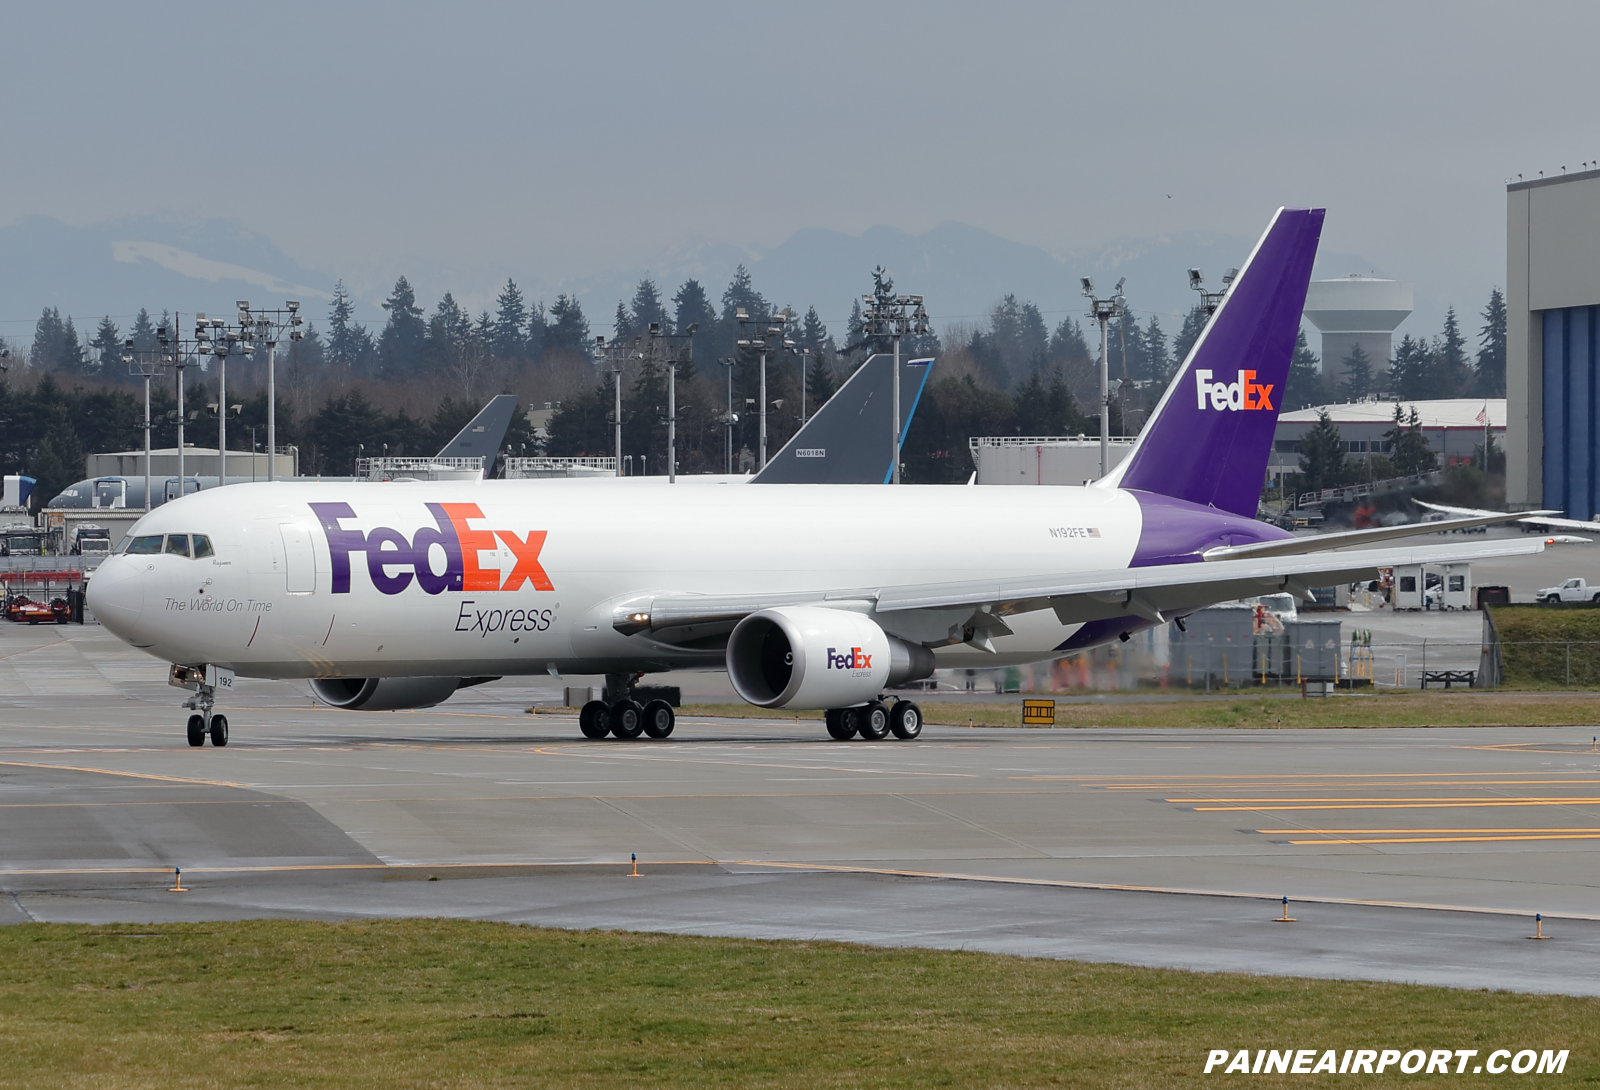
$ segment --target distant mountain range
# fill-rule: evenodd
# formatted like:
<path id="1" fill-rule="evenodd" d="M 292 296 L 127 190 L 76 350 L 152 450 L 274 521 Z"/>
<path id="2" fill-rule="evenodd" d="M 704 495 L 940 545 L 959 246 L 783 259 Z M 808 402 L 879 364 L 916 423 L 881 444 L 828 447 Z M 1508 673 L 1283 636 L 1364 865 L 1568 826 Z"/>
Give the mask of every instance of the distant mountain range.
<path id="1" fill-rule="evenodd" d="M 1225 269 L 1243 263 L 1253 239 L 1197 231 L 1153 238 L 1120 238 L 1091 252 L 1064 257 L 966 225 L 948 221 L 920 235 L 880 226 L 855 236 L 818 228 L 803 229 L 771 249 L 757 250 L 703 241 L 686 243 L 634 268 L 573 279 L 509 271 L 529 298 L 550 301 L 559 290 L 577 294 L 596 333 L 608 333 L 616 302 L 631 297 L 640 279 L 651 276 L 668 299 L 684 280 L 694 276 L 716 300 L 741 262 L 750 270 L 756 288 L 777 306 L 790 305 L 800 314 L 813 304 L 832 330 L 841 335 L 853 299 L 872 288 L 871 269 L 882 263 L 900 291 L 923 294 L 938 329 L 958 321 L 975 325 L 1008 292 L 1037 304 L 1052 327 L 1064 317 L 1083 314 L 1078 277 L 1091 274 L 1100 295 L 1108 294 L 1121 276 L 1130 308 L 1140 317 L 1158 313 L 1170 331 L 1195 302 L 1185 270 L 1200 266 L 1214 291 Z M 140 307 L 229 313 L 238 298 L 262 305 L 297 297 L 320 327 L 339 272 L 303 268 L 265 237 L 226 221 L 136 217 L 80 227 L 33 215 L 0 228 L 0 336 L 26 344 L 42 308 L 57 306 L 87 335 L 101 315 L 112 314 L 124 329 Z M 430 309 L 447 289 L 473 311 L 491 307 L 507 271 L 485 270 L 465 277 L 425 266 L 403 270 L 416 288 L 420 304 Z M 390 282 L 351 280 L 361 320 L 380 325 Z M 1318 258 L 1317 276 L 1375 271 L 1356 255 L 1323 253 Z M 1419 308 L 1428 295 L 1418 290 Z"/>

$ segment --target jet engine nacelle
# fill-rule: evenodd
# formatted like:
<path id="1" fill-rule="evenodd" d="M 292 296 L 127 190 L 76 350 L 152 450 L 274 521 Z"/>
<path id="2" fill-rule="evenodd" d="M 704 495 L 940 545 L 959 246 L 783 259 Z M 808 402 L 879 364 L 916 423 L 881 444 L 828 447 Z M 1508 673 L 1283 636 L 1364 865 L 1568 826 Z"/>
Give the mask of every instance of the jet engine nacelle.
<path id="1" fill-rule="evenodd" d="M 729 677 L 739 697 L 757 706 L 820 709 L 848 707 L 875 699 L 885 687 L 932 675 L 935 665 L 932 651 L 887 635 L 873 620 L 859 613 L 823 607 L 798 606 L 771 608 L 748 615 L 735 627 L 727 646 L 726 660 Z"/>
<path id="2" fill-rule="evenodd" d="M 336 678 L 314 679 L 310 683 L 314 696 L 331 706 L 345 710 L 382 711 L 420 709 L 438 705 L 459 689 L 496 679 L 485 677 L 464 678 L 452 677 L 399 677 L 395 678 Z"/>

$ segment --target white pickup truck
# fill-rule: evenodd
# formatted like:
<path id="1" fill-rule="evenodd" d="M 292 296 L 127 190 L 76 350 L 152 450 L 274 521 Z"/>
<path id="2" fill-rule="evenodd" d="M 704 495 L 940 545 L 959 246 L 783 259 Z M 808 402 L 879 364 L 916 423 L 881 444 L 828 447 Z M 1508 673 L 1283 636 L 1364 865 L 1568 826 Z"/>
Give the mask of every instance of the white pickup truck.
<path id="1" fill-rule="evenodd" d="M 1536 598 L 1540 603 L 1563 602 L 1568 603 L 1588 601 L 1600 602 L 1600 585 L 1588 585 L 1583 577 L 1567 579 L 1557 586 L 1544 588 L 1537 592 Z"/>

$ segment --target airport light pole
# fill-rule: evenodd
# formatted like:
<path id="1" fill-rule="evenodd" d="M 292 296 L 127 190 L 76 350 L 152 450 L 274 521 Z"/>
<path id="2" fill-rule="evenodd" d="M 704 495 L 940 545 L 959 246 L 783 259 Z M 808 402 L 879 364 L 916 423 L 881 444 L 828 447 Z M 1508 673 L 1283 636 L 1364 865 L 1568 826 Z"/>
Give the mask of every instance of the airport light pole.
<path id="1" fill-rule="evenodd" d="M 303 339 L 303 319 L 299 313 L 300 302 L 287 300 L 283 308 L 252 310 L 248 301 L 239 300 L 236 304 L 239 312 L 238 323 L 241 336 L 248 341 L 253 331 L 254 342 L 265 342 L 268 348 L 266 445 L 268 449 L 268 482 L 276 479 L 275 351 L 279 338 L 286 332 L 293 343 Z"/>
<path id="2" fill-rule="evenodd" d="M 622 445 L 622 412 L 621 379 L 623 372 L 622 361 L 625 355 L 624 345 L 614 339 L 609 346 L 604 335 L 596 335 L 595 340 L 596 363 L 608 363 L 612 365 L 608 369 L 614 379 L 614 408 L 612 416 L 614 426 L 615 476 L 623 477 L 624 459 Z"/>
<path id="3" fill-rule="evenodd" d="M 741 336 L 737 343 L 738 348 L 759 352 L 759 468 L 766 468 L 768 447 L 766 367 L 767 353 L 795 347 L 795 343 L 784 336 L 784 326 L 793 316 L 787 308 L 763 322 L 751 317 L 743 307 L 736 308 L 735 316 L 741 327 Z"/>
<path id="4" fill-rule="evenodd" d="M 901 484 L 901 440 L 900 339 L 905 336 L 927 334 L 931 328 L 922 295 L 891 295 L 893 283 L 880 265 L 874 274 L 877 286 L 873 294 L 863 295 L 862 332 L 865 336 L 891 339 L 893 356 L 892 437 L 892 484 Z"/>
<path id="5" fill-rule="evenodd" d="M 177 409 L 172 415 L 176 422 L 177 460 L 178 489 L 176 498 L 182 498 L 185 493 L 185 394 L 183 378 L 183 371 L 190 364 L 184 353 L 189 347 L 177 333 L 178 314 L 174 314 L 174 324 L 171 333 L 164 322 L 157 329 L 158 352 L 162 361 L 171 365 L 176 375 Z"/>
<path id="6" fill-rule="evenodd" d="M 218 364 L 219 388 L 216 410 L 218 421 L 218 487 L 227 484 L 226 461 L 227 442 L 226 421 L 229 407 L 226 396 L 226 361 L 236 343 L 247 353 L 252 351 L 247 332 L 229 327 L 220 319 L 208 319 L 201 313 L 196 315 L 195 340 L 198 348 L 204 350 L 208 347 Z"/>
<path id="7" fill-rule="evenodd" d="M 144 391 L 144 415 L 143 420 L 144 446 L 144 508 L 147 513 L 153 507 L 151 492 L 152 483 L 151 462 L 151 379 L 162 371 L 162 360 L 160 355 L 144 350 L 137 350 L 133 338 L 124 340 L 122 359 L 130 375 L 138 375 L 143 379 Z"/>
<path id="8" fill-rule="evenodd" d="M 692 338 L 698 327 L 697 323 L 690 323 L 681 334 L 674 335 L 664 332 L 660 323 L 648 323 L 642 358 L 647 362 L 662 362 L 667 367 L 669 380 L 667 418 L 668 432 L 668 448 L 667 452 L 669 485 L 675 483 L 676 457 L 676 412 L 675 389 L 677 370 L 680 363 L 692 363 Z"/>
<path id="9" fill-rule="evenodd" d="M 1214 293 L 1206 291 L 1203 281 L 1203 274 L 1200 268 L 1190 268 L 1188 272 L 1190 287 L 1199 294 L 1201 301 L 1199 305 L 1206 311 L 1208 318 L 1215 314 L 1238 272 L 1238 268 L 1230 268 L 1222 276 L 1223 289 Z"/>
<path id="10" fill-rule="evenodd" d="M 733 411 L 733 394 L 732 385 L 733 369 L 738 360 L 734 357 L 719 358 L 719 363 L 724 366 L 727 378 L 727 411 L 724 418 L 726 430 L 726 472 L 731 476 L 733 463 L 732 456 L 733 429 L 738 420 Z"/>
<path id="11" fill-rule="evenodd" d="M 1101 300 L 1095 296 L 1092 279 L 1088 277 L 1081 277 L 1082 296 L 1091 300 L 1090 318 L 1098 321 L 1101 335 L 1101 346 L 1099 367 L 1101 478 L 1109 474 L 1109 410 L 1111 402 L 1109 386 L 1108 359 L 1108 321 L 1114 318 L 1121 318 L 1126 312 L 1125 299 L 1122 293 L 1125 278 L 1118 280 L 1113 297 Z"/>

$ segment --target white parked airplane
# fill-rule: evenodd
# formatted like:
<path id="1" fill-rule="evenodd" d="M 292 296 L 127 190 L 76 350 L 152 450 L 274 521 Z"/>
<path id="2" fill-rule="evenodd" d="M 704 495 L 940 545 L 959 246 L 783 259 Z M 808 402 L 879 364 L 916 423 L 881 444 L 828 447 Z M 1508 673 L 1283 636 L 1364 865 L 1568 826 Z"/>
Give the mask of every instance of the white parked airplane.
<path id="1" fill-rule="evenodd" d="M 587 704 L 579 721 L 586 737 L 666 737 L 674 726 L 671 706 L 657 700 L 642 708 L 628 694 L 639 675 L 679 669 L 726 669 L 738 694 L 756 706 L 825 709 L 832 737 L 916 737 L 922 716 L 912 701 L 883 702 L 885 688 L 949 667 L 1024 663 L 1121 638 L 1221 600 L 1375 577 L 1378 567 L 1540 552 L 1541 541 L 1390 545 L 1403 536 L 1506 520 L 1492 513 L 1444 522 L 1297 538 L 1254 517 L 1323 217 L 1322 210 L 1279 210 L 1132 450 L 1109 477 L 1088 487 L 992 488 L 815 484 L 673 488 L 653 479 L 260 484 L 205 491 L 162 506 L 137 523 L 123 552 L 104 561 L 87 591 L 90 608 L 112 633 L 172 665 L 173 682 L 191 689 L 188 742 L 226 744 L 229 726 L 213 705 L 237 677 L 308 678 L 317 697 L 338 708 L 376 710 L 433 706 L 461 687 L 508 674 L 606 673 L 613 701 Z"/>

